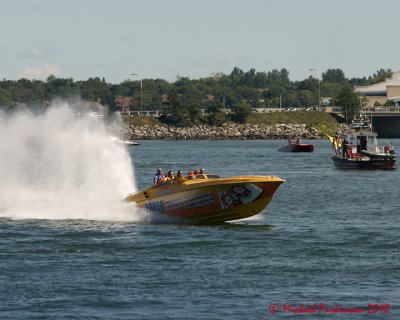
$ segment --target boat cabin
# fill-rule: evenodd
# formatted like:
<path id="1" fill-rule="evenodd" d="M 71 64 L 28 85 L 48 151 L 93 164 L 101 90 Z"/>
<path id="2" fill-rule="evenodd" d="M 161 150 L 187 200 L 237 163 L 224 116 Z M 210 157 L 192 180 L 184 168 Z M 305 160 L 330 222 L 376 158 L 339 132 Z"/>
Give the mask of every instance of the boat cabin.
<path id="1" fill-rule="evenodd" d="M 375 154 L 386 154 L 391 153 L 392 149 L 389 145 L 383 146 L 378 145 L 377 134 L 373 132 L 369 131 L 363 131 L 359 131 L 353 132 L 348 136 L 349 140 L 349 145 L 348 143 L 346 149 L 346 153 L 347 158 L 351 159 L 356 158 L 361 158 L 362 155 Z"/>

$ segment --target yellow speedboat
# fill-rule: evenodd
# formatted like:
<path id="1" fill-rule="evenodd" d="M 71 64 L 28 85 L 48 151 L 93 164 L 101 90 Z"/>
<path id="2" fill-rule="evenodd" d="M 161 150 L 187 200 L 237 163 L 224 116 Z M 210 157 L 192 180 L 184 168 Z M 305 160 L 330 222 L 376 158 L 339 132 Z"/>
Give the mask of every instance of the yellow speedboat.
<path id="1" fill-rule="evenodd" d="M 270 176 L 237 176 L 225 178 L 220 178 L 218 175 L 198 174 L 194 180 L 174 181 L 168 181 L 155 186 L 152 186 L 145 190 L 127 196 L 125 201 L 136 203 L 139 207 L 171 217 L 178 218 L 184 222 L 195 223 L 217 223 L 246 218 L 258 214 L 268 205 L 277 189 L 284 181 L 278 177 Z"/>

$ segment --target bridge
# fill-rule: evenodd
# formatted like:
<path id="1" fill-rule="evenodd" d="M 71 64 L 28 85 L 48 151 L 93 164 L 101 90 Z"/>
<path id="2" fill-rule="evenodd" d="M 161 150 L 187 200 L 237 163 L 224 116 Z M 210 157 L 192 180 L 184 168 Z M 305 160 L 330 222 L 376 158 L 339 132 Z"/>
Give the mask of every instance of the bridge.
<path id="1" fill-rule="evenodd" d="M 400 108 L 398 107 L 393 108 L 379 107 L 372 111 L 365 111 L 363 112 L 371 121 L 373 129 L 378 133 L 379 138 L 400 138 Z M 343 111 L 337 112 L 333 111 L 332 113 L 338 114 L 344 117 Z"/>
<path id="2" fill-rule="evenodd" d="M 378 134 L 380 138 L 400 138 L 400 113 L 397 109 L 396 111 L 383 111 L 367 113 L 371 120 L 373 127 Z"/>

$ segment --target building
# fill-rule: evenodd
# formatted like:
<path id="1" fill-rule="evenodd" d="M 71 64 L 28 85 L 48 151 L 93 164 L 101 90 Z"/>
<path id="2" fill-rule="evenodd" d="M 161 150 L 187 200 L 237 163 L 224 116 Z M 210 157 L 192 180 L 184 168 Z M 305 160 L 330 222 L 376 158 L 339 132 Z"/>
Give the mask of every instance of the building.
<path id="1" fill-rule="evenodd" d="M 384 105 L 388 101 L 392 101 L 396 106 L 400 106 L 400 72 L 394 72 L 391 78 L 387 78 L 382 82 L 366 86 L 354 86 L 354 92 L 359 93 L 366 97 L 366 107 L 371 107 L 379 105 Z"/>

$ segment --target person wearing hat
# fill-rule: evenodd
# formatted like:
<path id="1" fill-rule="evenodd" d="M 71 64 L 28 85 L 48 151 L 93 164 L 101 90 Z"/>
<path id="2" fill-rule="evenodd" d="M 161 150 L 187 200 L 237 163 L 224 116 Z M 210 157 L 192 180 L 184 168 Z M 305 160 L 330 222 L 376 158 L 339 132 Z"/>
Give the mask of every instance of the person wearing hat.
<path id="1" fill-rule="evenodd" d="M 153 185 L 157 185 L 165 181 L 165 177 L 161 168 L 158 168 L 153 180 Z"/>
<path id="2" fill-rule="evenodd" d="M 178 170 L 177 173 L 176 177 L 175 175 L 175 180 L 179 182 L 181 182 L 185 180 L 185 177 L 183 176 L 183 172 L 182 170 Z"/>

